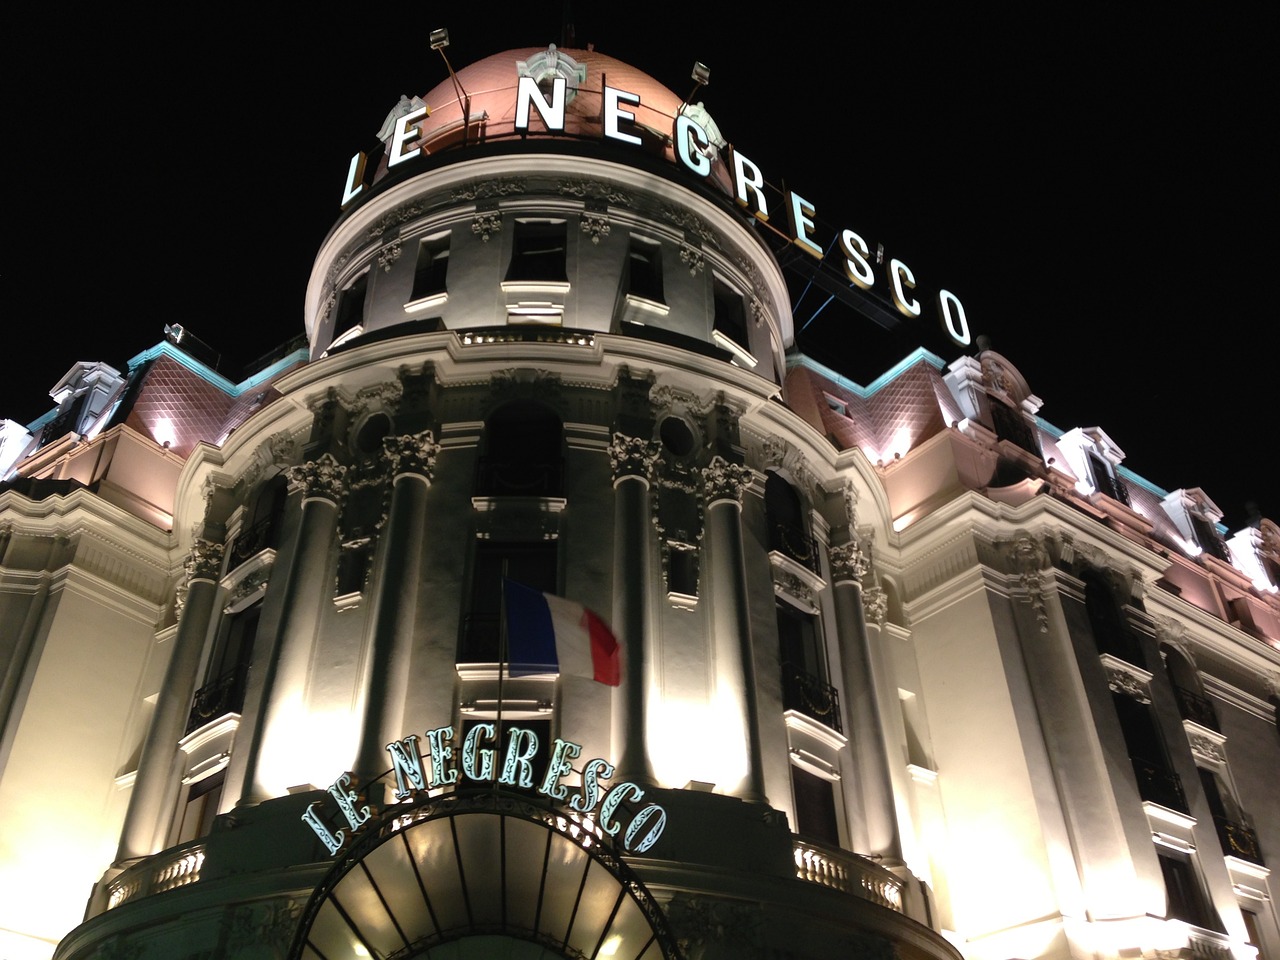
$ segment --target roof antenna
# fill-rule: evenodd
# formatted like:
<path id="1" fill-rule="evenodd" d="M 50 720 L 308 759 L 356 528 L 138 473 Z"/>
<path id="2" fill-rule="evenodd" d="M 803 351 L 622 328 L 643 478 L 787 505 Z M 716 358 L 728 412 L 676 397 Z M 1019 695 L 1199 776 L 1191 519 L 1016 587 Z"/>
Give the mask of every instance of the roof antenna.
<path id="1" fill-rule="evenodd" d="M 573 21 L 572 6 L 571 0 L 565 0 L 563 7 L 560 41 L 561 48 L 576 48 L 576 33 Z"/>

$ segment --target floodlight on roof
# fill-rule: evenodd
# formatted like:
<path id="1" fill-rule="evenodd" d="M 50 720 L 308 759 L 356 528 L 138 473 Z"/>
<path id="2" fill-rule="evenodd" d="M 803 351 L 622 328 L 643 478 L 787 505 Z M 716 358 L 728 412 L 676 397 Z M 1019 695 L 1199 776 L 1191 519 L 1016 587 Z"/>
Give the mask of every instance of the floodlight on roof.
<path id="1" fill-rule="evenodd" d="M 429 41 L 431 49 L 436 50 L 442 49 L 449 45 L 449 36 L 447 28 L 436 28 L 430 32 Z"/>

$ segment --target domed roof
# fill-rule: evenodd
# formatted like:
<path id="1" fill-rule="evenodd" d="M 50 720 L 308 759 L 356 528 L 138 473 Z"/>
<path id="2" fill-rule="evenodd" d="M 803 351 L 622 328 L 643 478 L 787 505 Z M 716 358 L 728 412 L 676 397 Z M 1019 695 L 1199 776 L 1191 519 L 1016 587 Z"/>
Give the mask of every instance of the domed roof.
<path id="1" fill-rule="evenodd" d="M 418 146 L 426 156 L 461 146 L 523 138 L 600 140 L 604 135 L 603 91 L 606 86 L 639 96 L 639 104 L 622 101 L 621 109 L 635 115 L 634 123 L 622 123 L 622 132 L 640 137 L 642 152 L 674 162 L 672 139 L 674 120 L 684 101 L 644 71 L 594 50 L 562 49 L 552 46 L 515 49 L 492 55 L 457 71 L 457 82 L 448 77 L 421 98 L 403 99 L 387 118 L 380 136 L 386 142 L 398 118 L 425 102 L 431 113 L 415 124 L 422 133 L 416 142 L 406 143 L 406 150 Z M 550 100 L 550 78 L 556 75 L 566 77 L 567 87 L 564 131 L 548 131 L 536 109 L 531 109 L 528 131 L 518 131 L 515 126 L 518 82 L 523 74 L 538 80 L 545 97 Z M 379 179 L 385 172 L 385 159 L 378 170 Z M 468 112 L 469 122 L 464 125 L 464 111 Z"/>

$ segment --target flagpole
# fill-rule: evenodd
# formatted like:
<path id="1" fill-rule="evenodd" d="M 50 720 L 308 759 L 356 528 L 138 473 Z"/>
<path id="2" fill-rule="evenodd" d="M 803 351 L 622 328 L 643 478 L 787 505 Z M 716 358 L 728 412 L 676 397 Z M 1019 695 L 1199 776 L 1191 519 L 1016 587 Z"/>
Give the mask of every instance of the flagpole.
<path id="1" fill-rule="evenodd" d="M 504 691 L 504 678 L 508 653 L 508 640 L 506 606 L 506 586 L 509 558 L 503 556 L 501 568 L 499 628 L 499 653 L 495 750 L 495 757 L 500 758 L 504 755 L 502 749 L 502 726 Z M 495 794 L 498 790 L 498 782 L 499 772 L 495 765 L 493 787 Z"/>

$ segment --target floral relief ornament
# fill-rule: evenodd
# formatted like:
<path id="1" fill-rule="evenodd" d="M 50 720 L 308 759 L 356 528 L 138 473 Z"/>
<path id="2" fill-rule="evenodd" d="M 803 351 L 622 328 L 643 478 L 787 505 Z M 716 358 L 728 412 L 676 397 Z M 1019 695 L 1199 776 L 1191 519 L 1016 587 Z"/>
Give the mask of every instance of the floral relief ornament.
<path id="1" fill-rule="evenodd" d="M 306 498 L 317 497 L 331 500 L 336 503 L 341 498 L 345 488 L 344 480 L 347 468 L 339 463 L 331 454 L 325 453 L 316 460 L 288 468 L 287 474 L 290 490 L 302 489 Z"/>
<path id="2" fill-rule="evenodd" d="M 383 438 L 383 457 L 390 467 L 393 474 L 415 473 L 423 475 L 429 480 L 433 478 L 436 456 L 441 446 L 434 441 L 432 430 L 426 430 L 417 434 Z"/>
<path id="3" fill-rule="evenodd" d="M 615 480 L 630 476 L 640 477 L 648 480 L 658 456 L 658 445 L 656 441 L 648 440 L 615 432 L 608 449 L 611 466 Z"/>

